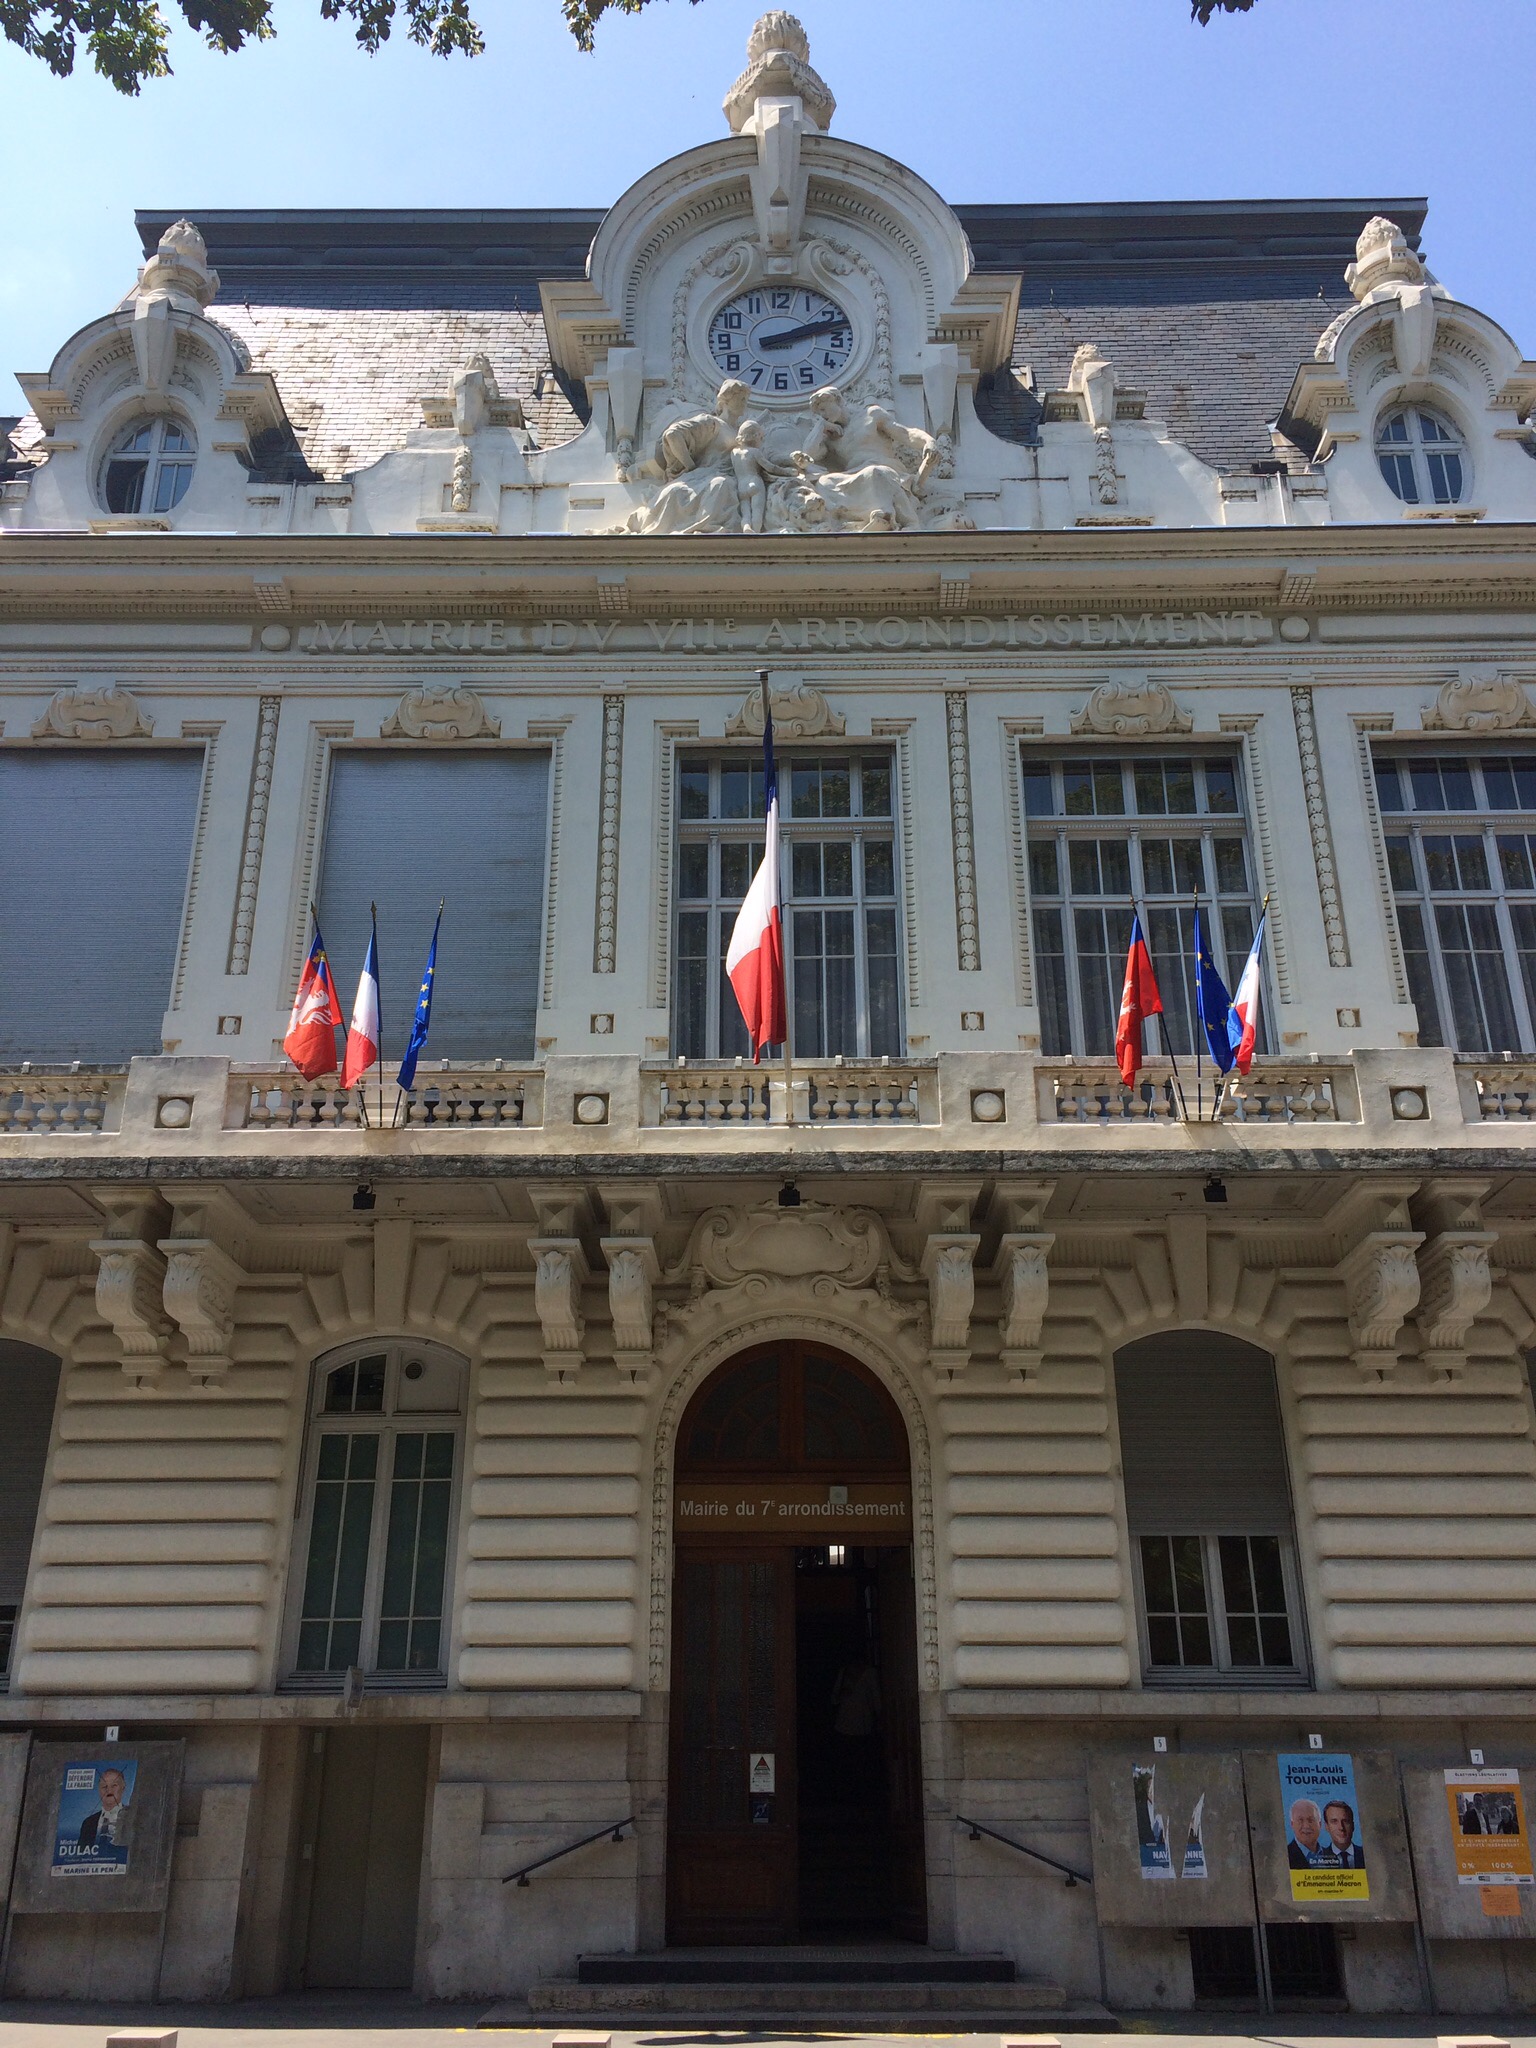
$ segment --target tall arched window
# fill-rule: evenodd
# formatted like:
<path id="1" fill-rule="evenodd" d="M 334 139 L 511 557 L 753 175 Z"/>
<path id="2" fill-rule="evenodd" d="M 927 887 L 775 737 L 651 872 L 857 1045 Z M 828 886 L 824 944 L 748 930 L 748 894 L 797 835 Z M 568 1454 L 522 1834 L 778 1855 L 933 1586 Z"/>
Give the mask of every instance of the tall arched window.
<path id="1" fill-rule="evenodd" d="M 1294 1555 L 1291 1501 L 1273 1360 L 1254 1346 L 1215 1333 L 1194 1331 L 1148 1337 L 1124 1348 L 1115 1359 L 1115 1378 L 1127 1516 L 1140 1600 L 1144 1668 L 1148 1680 L 1300 1682 L 1305 1666 Z"/>
<path id="2" fill-rule="evenodd" d="M 316 1368 L 299 1550 L 303 1563 L 291 1621 L 290 1671 L 299 1685 L 334 1685 L 355 1665 L 381 1685 L 444 1683 L 453 1525 L 459 1472 L 466 1369 L 463 1360 L 434 1346 L 390 1342 L 352 1349 L 320 1361 Z"/>
<path id="3" fill-rule="evenodd" d="M 102 484 L 103 502 L 109 512 L 129 514 L 168 512 L 178 506 L 190 483 L 197 452 L 190 428 L 174 418 L 165 418 L 135 421 L 116 438 L 106 464 Z"/>
<path id="4" fill-rule="evenodd" d="M 1442 415 L 1424 406 L 1408 406 L 1384 414 L 1377 428 L 1376 450 L 1381 473 L 1394 494 L 1405 503 L 1447 505 L 1462 502 L 1465 485 L 1464 447 L 1461 437 Z"/>

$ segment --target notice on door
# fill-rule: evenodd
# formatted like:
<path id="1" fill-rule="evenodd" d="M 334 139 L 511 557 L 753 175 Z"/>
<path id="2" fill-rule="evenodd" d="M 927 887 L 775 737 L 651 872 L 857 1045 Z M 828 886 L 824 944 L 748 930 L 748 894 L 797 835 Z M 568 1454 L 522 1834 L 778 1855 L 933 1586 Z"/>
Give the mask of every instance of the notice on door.
<path id="1" fill-rule="evenodd" d="M 776 1754 L 771 1752 L 752 1752 L 749 1758 L 749 1792 L 756 1794 L 773 1794 L 776 1790 Z"/>
<path id="2" fill-rule="evenodd" d="M 912 1525 L 910 1490 L 901 1485 L 740 1484 L 717 1485 L 679 1482 L 674 1511 L 677 1532 L 769 1536 L 811 1543 L 822 1536 L 855 1537 L 870 1545 L 910 1539 Z"/>
<path id="3" fill-rule="evenodd" d="M 1452 1844 L 1459 1885 L 1477 1887 L 1485 1916 L 1520 1918 L 1519 1888 L 1536 1885 L 1522 1790 L 1518 1771 L 1485 1768 L 1447 1769 L 1444 1774 Z"/>

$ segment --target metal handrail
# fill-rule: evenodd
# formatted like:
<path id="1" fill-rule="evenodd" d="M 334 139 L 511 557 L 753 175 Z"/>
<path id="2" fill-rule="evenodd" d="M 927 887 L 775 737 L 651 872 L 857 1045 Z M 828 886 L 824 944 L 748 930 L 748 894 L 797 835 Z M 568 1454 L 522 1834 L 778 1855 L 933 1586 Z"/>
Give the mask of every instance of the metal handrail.
<path id="1" fill-rule="evenodd" d="M 1092 1887 L 1093 1881 L 1088 1873 L 1078 1871 L 1037 1850 L 1000 1833 L 990 1826 L 957 1813 L 955 1819 L 970 1829 L 970 1840 L 978 1840 L 985 1835 L 1063 1874 L 1065 1888 L 1075 1888 L 1080 1882 Z"/>
<path id="2" fill-rule="evenodd" d="M 634 1816 L 629 1816 L 615 1824 L 610 1824 L 576 1841 L 566 1845 L 505 1876 L 502 1883 L 516 1882 L 521 1888 L 528 1888 L 531 1873 L 591 1843 L 607 1837 L 616 1842 L 623 1841 L 623 1830 L 634 1824 Z"/>

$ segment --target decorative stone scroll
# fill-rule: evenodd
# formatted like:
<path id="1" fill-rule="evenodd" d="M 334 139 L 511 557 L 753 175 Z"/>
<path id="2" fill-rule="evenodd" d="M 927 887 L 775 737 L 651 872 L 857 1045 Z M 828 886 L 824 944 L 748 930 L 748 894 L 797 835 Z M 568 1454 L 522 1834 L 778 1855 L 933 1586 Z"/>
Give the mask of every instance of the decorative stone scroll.
<path id="1" fill-rule="evenodd" d="M 68 689 L 57 692 L 44 713 L 32 727 L 32 737 L 40 739 L 57 738 L 94 742 L 147 738 L 153 735 L 153 722 L 128 690 L 114 686 L 95 690 Z"/>
<path id="2" fill-rule="evenodd" d="M 1490 666 L 1471 667 L 1439 689 L 1434 705 L 1422 715 L 1422 728 L 1427 731 L 1475 732 L 1511 730 L 1536 726 L 1536 710 L 1523 686 L 1512 676 Z"/>
<path id="3" fill-rule="evenodd" d="M 1094 689 L 1084 707 L 1069 718 L 1072 733 L 1092 733 L 1110 737 L 1142 736 L 1189 732 L 1193 725 L 1192 713 L 1180 706 L 1165 683 L 1143 672 L 1104 682 Z"/>
<path id="4" fill-rule="evenodd" d="M 770 700 L 776 740 L 794 740 L 845 735 L 846 718 L 832 709 L 822 692 L 806 688 L 798 679 L 781 687 L 770 684 Z M 763 713 L 761 689 L 750 690 L 739 708 L 727 720 L 724 733 L 727 738 L 761 738 L 763 733 Z"/>
<path id="5" fill-rule="evenodd" d="M 464 685 L 423 684 L 403 696 L 395 712 L 380 727 L 380 738 L 419 741 L 451 741 L 500 737 L 500 722 L 489 715 L 478 693 Z"/>

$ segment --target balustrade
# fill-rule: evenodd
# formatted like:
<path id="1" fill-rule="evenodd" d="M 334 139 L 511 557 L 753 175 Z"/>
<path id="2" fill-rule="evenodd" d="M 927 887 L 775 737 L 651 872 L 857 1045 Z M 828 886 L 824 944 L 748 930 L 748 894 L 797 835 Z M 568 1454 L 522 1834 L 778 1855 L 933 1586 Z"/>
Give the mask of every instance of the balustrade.
<path id="1" fill-rule="evenodd" d="M 298 1130 L 379 1127 L 390 1129 L 413 1128 L 502 1129 L 536 1122 L 529 1103 L 539 1084 L 538 1076 L 493 1068 L 419 1073 L 417 1085 L 403 1092 L 387 1081 L 383 1087 L 381 1120 L 379 1092 L 372 1084 L 364 1091 L 344 1091 L 333 1078 L 307 1084 L 292 1072 L 247 1070 L 231 1076 L 228 1123 L 232 1128 Z"/>
<path id="2" fill-rule="evenodd" d="M 67 1068 L 38 1068 L 25 1063 L 12 1072 L 0 1072 L 0 1133 L 43 1135 L 89 1134 L 102 1132 L 109 1109 L 119 1107 L 127 1070 L 85 1069 L 78 1062 Z"/>
<path id="3" fill-rule="evenodd" d="M 1350 1069 L 1302 1062 L 1256 1061 L 1248 1076 L 1204 1076 L 1198 1085 L 1192 1073 L 1182 1074 L 1182 1092 L 1169 1063 L 1146 1064 L 1133 1085 L 1126 1086 L 1113 1062 L 1041 1063 L 1041 1113 L 1043 1122 L 1091 1124 L 1149 1122 L 1165 1125 L 1205 1121 L 1264 1125 L 1358 1121 Z"/>

